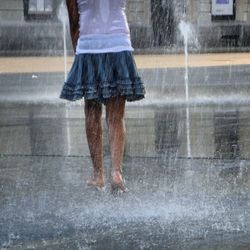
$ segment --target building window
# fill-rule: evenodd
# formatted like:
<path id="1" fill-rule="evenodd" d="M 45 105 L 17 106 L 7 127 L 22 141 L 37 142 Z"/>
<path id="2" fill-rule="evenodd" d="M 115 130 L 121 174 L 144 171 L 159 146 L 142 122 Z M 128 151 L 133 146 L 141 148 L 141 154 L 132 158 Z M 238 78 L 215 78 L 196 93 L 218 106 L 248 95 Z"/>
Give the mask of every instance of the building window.
<path id="1" fill-rule="evenodd" d="M 53 0 L 24 0 L 24 13 L 26 20 L 35 19 L 48 19 L 53 17 L 55 13 L 54 2 Z"/>
<path id="2" fill-rule="evenodd" d="M 212 7 L 211 11 L 212 15 L 212 21 L 231 20 L 235 20 L 235 0 L 212 0 Z"/>
<path id="3" fill-rule="evenodd" d="M 29 3 L 28 10 L 29 14 L 43 14 L 52 13 L 53 10 L 52 5 L 52 0 L 30 0 Z"/>

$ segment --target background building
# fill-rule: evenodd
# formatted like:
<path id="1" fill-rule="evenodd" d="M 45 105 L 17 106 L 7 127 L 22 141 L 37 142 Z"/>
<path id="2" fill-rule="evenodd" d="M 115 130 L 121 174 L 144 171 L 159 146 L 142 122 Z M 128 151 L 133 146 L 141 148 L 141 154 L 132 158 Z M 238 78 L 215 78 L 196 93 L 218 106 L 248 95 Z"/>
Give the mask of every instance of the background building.
<path id="1" fill-rule="evenodd" d="M 182 44 L 182 39 L 178 27 L 181 20 L 185 21 L 190 25 L 192 38 L 193 42 L 198 43 L 192 48 L 195 50 L 205 51 L 210 49 L 215 51 L 220 50 L 247 50 L 250 43 L 250 0 L 129 0 L 127 8 L 129 21 L 134 32 L 132 37 L 135 39 L 135 44 L 139 47 L 165 46 L 175 48 Z"/>
<path id="2" fill-rule="evenodd" d="M 243 49 L 250 45 L 250 0 L 227 0 L 229 1 L 221 0 L 187 0 L 187 16 L 188 20 L 193 24 L 197 32 L 197 36 L 200 44 L 202 48 L 235 47 L 240 47 Z M 231 10 L 227 10 L 226 4 L 231 5 Z M 223 8 L 223 2 L 225 7 Z M 217 13 L 215 12 L 217 7 Z"/>
<path id="3" fill-rule="evenodd" d="M 168 48 L 168 51 L 179 51 L 182 47 L 182 39 L 178 27 L 181 20 L 186 20 L 192 28 L 192 37 L 197 43 L 189 48 L 203 52 L 207 50 L 247 50 L 250 43 L 250 0 L 145 0 L 127 0 L 127 14 L 130 27 L 133 46 L 138 49 L 149 49 Z M 58 18 L 58 14 L 62 0 L 1 0 L 0 5 L 0 54 L 61 54 L 63 46 L 62 41 L 62 25 Z M 67 34 L 67 38 L 70 44 L 69 37 Z"/>
<path id="4" fill-rule="evenodd" d="M 57 13 L 61 0 L 1 0 L 0 5 L 0 53 L 3 55 L 18 55 L 51 54 L 60 54 L 63 48 L 62 37 L 62 26 L 57 17 Z"/>

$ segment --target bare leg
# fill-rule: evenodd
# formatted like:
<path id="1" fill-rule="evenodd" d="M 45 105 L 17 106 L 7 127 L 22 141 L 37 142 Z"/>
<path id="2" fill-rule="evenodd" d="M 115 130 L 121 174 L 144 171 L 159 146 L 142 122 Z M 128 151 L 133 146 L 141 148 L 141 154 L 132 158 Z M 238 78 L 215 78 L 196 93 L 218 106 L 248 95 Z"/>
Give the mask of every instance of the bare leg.
<path id="1" fill-rule="evenodd" d="M 116 98 L 111 98 L 108 102 L 106 106 L 106 116 L 109 132 L 109 137 L 111 154 L 112 166 L 112 178 L 111 182 L 112 188 L 118 188 L 125 191 L 122 175 L 122 165 L 124 152 L 125 140 L 125 124 L 124 120 L 125 106 L 125 98 L 121 97 L 114 97 Z"/>
<path id="2" fill-rule="evenodd" d="M 92 180 L 88 181 L 88 185 L 94 186 L 97 187 L 103 187 L 104 185 L 104 177 L 103 160 L 102 137 L 102 124 L 101 120 L 102 110 L 102 105 L 99 103 L 95 101 L 91 100 L 85 100 L 85 122 L 87 139 L 91 157 L 93 165 L 94 170 L 94 174 Z"/>

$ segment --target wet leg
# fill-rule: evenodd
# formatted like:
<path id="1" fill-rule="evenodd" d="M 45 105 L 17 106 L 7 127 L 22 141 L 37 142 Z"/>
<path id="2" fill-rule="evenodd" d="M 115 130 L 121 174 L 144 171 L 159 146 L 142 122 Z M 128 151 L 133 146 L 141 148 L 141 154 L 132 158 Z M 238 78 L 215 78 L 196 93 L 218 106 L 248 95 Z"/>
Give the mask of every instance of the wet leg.
<path id="1" fill-rule="evenodd" d="M 108 126 L 109 134 L 110 149 L 111 153 L 112 168 L 111 181 L 111 185 L 113 189 L 120 189 L 125 192 L 125 188 L 122 175 L 122 167 L 124 151 L 125 141 L 125 123 L 124 119 L 125 109 L 125 98 L 121 97 L 114 97 L 116 98 L 111 98 L 108 102 L 106 106 L 106 118 Z"/>
<path id="2" fill-rule="evenodd" d="M 102 105 L 99 103 L 95 101 L 91 100 L 85 100 L 85 109 L 84 107 L 85 115 L 85 123 L 87 139 L 94 170 L 93 178 L 88 181 L 88 185 L 98 187 L 103 187 L 104 185 L 104 177 L 103 158 L 102 127 L 102 123 L 101 119 L 102 113 Z"/>

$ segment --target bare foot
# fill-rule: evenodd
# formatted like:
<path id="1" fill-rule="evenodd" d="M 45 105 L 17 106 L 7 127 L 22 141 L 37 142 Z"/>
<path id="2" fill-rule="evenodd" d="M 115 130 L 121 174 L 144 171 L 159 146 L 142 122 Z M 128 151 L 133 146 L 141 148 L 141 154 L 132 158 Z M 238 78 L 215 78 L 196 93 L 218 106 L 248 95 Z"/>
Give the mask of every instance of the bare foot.
<path id="1" fill-rule="evenodd" d="M 122 190 L 120 191 L 125 192 L 126 190 L 122 176 L 121 171 L 117 170 L 113 170 L 115 171 L 112 171 L 111 177 L 112 177 L 111 183 L 111 187 L 113 191 L 118 190 Z"/>
<path id="2" fill-rule="evenodd" d="M 93 178 L 88 181 L 87 180 L 87 185 L 90 186 L 98 188 L 103 188 L 104 186 L 104 177 L 102 176 L 97 176 Z"/>

